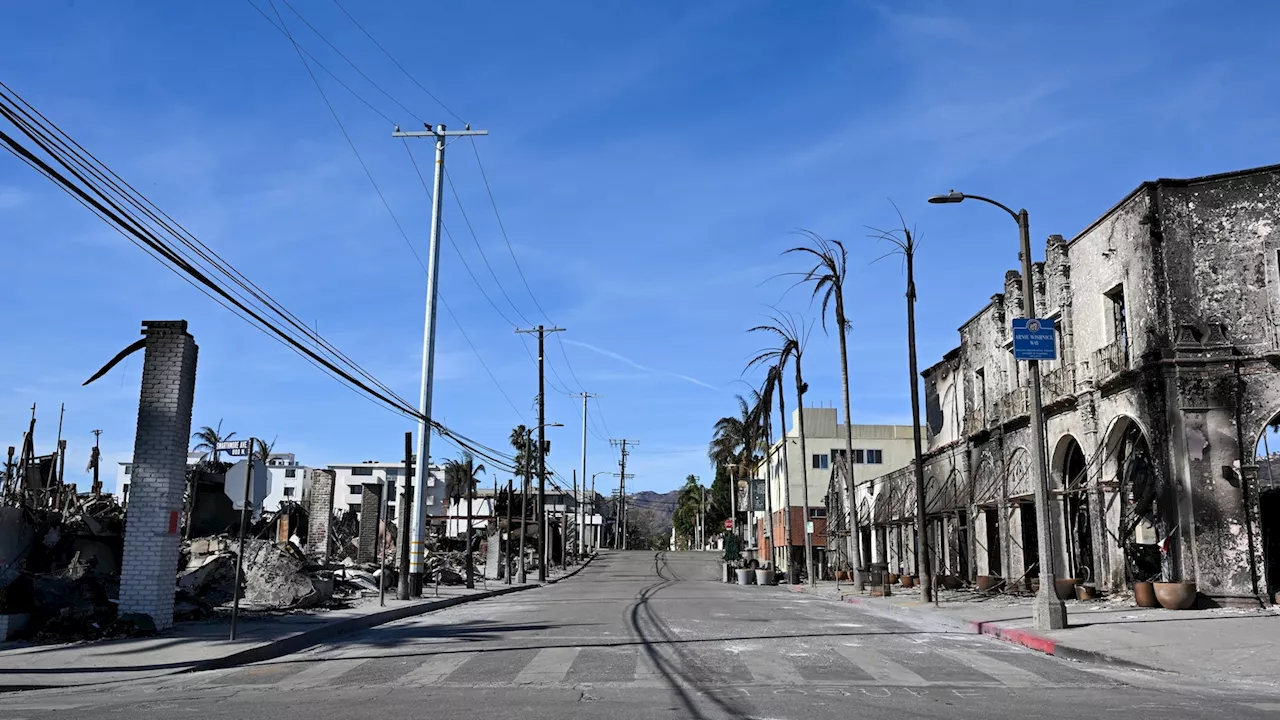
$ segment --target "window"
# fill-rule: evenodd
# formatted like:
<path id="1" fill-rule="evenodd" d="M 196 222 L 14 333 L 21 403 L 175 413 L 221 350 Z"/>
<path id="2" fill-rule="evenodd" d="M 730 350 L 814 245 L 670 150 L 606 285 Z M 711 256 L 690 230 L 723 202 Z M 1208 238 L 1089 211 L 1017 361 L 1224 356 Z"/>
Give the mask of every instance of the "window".
<path id="1" fill-rule="evenodd" d="M 808 508 L 808 515 L 809 519 L 826 518 L 827 514 L 826 508 L 816 507 Z"/>
<path id="2" fill-rule="evenodd" d="M 812 468 L 817 469 L 829 469 L 829 456 L 826 454 L 812 454 Z"/>
<path id="3" fill-rule="evenodd" d="M 833 448 L 831 451 L 831 456 L 833 460 L 838 460 L 844 458 L 846 454 L 846 448 Z"/>
<path id="4" fill-rule="evenodd" d="M 1127 312 L 1125 304 L 1124 289 L 1122 283 L 1105 294 L 1108 301 L 1111 325 L 1112 341 L 1119 344 L 1123 349 L 1124 366 L 1128 366 L 1128 343 Z"/>
<path id="5" fill-rule="evenodd" d="M 349 494 L 354 495 L 361 495 L 363 490 L 363 485 L 348 485 Z"/>
<path id="6" fill-rule="evenodd" d="M 352 513 L 358 513 L 361 509 L 361 503 L 349 503 L 348 506 L 348 511 Z"/>
<path id="7" fill-rule="evenodd" d="M 284 497 L 293 497 L 295 494 L 296 488 L 292 487 L 285 487 L 283 490 Z"/>
<path id="8" fill-rule="evenodd" d="M 285 471 L 285 478 L 292 478 L 296 477 L 296 468 L 287 468 Z"/>
<path id="9" fill-rule="evenodd" d="M 124 474 L 127 476 L 131 475 L 132 469 L 132 465 L 130 464 L 125 464 L 124 467 Z"/>
<path id="10" fill-rule="evenodd" d="M 399 476 L 399 468 L 388 468 L 385 472 L 386 477 L 389 479 L 395 478 Z"/>
<path id="11" fill-rule="evenodd" d="M 129 490 L 130 486 L 126 484 L 121 487 L 121 504 L 126 505 L 128 501 Z"/>
<path id="12" fill-rule="evenodd" d="M 853 449 L 853 464 L 863 464 L 865 461 L 865 451 L 862 449 Z"/>
<path id="13" fill-rule="evenodd" d="M 354 476 L 371 476 L 373 473 L 373 468 L 369 467 L 353 467 L 350 473 Z"/>
<path id="14" fill-rule="evenodd" d="M 985 377 L 985 368 L 980 368 L 975 371 L 976 400 L 980 409 L 979 417 L 985 425 L 987 415 L 986 411 L 987 405 L 987 399 Z"/>
<path id="15" fill-rule="evenodd" d="M 867 464 L 883 464 L 883 450 L 879 449 L 868 449 L 866 452 L 866 460 Z"/>

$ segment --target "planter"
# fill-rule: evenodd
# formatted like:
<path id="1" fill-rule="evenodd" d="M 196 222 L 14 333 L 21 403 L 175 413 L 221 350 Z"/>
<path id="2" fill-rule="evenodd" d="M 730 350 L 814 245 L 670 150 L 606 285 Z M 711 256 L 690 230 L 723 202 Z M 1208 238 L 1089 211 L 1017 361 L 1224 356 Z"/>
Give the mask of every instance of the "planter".
<path id="1" fill-rule="evenodd" d="M 1081 601 L 1093 600 L 1097 598 L 1097 590 L 1096 586 L 1080 584 L 1075 586 L 1075 590 L 1076 598 Z"/>
<path id="2" fill-rule="evenodd" d="M 1055 590 L 1059 600 L 1067 600 L 1076 598 L 1075 589 L 1078 583 L 1077 579 L 1071 578 L 1059 578 L 1055 580 Z"/>
<path id="3" fill-rule="evenodd" d="M 756 580 L 756 584 L 763 586 L 775 585 L 776 580 L 773 569 L 755 569 Z"/>
<path id="4" fill-rule="evenodd" d="M 996 590 L 1003 586 L 1004 582 L 1002 577 L 990 575 L 982 575 L 977 578 L 976 586 L 979 591 L 987 592 Z"/>
<path id="5" fill-rule="evenodd" d="M 1038 594 L 1040 587 L 1040 583 L 1039 578 L 1032 578 L 1025 581 L 1027 589 L 1033 594 Z"/>
<path id="6" fill-rule="evenodd" d="M 1192 608 L 1195 604 L 1197 595 L 1197 587 L 1195 582 L 1154 582 L 1154 594 L 1161 607 L 1172 610 L 1184 610 Z"/>
<path id="7" fill-rule="evenodd" d="M 887 573 L 887 583 L 891 585 L 899 582 L 900 575 L 895 573 Z"/>
<path id="8" fill-rule="evenodd" d="M 944 589 L 951 590 L 957 590 L 963 587 L 963 581 L 960 577 L 953 575 L 939 575 L 936 579 L 936 585 Z"/>
<path id="9" fill-rule="evenodd" d="M 835 573 L 835 577 L 837 581 L 846 581 L 850 580 L 849 572 L 845 570 L 837 570 Z"/>
<path id="10" fill-rule="evenodd" d="M 1134 582 L 1133 585 L 1135 604 L 1139 607 L 1153 608 L 1161 606 L 1155 595 L 1153 584 L 1152 582 Z"/>
<path id="11" fill-rule="evenodd" d="M 900 577 L 900 581 L 903 588 L 910 588 L 914 586 L 915 579 L 913 576 L 905 575 Z"/>
<path id="12" fill-rule="evenodd" d="M 755 571 L 745 568 L 740 568 L 736 570 L 737 582 L 738 585 L 750 585 L 755 583 Z"/>

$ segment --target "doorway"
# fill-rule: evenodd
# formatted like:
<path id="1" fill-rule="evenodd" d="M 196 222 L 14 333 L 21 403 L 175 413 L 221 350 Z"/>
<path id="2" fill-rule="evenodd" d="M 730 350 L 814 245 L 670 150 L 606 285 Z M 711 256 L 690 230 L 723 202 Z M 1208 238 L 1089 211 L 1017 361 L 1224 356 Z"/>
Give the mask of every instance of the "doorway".
<path id="1" fill-rule="evenodd" d="M 1260 522 L 1266 565 L 1266 581 L 1268 597 L 1274 602 L 1280 590 L 1280 489 L 1268 489 L 1262 491 L 1259 496 L 1260 512 Z"/>
<path id="2" fill-rule="evenodd" d="M 1018 507 L 1021 530 L 1024 564 L 1024 578 L 1029 579 L 1039 578 L 1038 535 L 1036 520 L 1035 503 L 1029 500 L 1020 502 Z"/>
<path id="3" fill-rule="evenodd" d="M 981 511 L 983 515 L 985 533 L 988 574 L 997 577 L 1002 577 L 1002 564 L 1001 537 L 999 523 L 999 514 L 997 509 L 993 507 L 982 507 Z"/>

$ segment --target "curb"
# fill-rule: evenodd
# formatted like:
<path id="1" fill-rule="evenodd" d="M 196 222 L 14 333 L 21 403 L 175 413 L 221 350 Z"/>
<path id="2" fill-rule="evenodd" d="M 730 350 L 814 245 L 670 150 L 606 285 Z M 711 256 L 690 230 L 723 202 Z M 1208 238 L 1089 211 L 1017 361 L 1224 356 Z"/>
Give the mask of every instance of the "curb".
<path id="1" fill-rule="evenodd" d="M 962 632 L 984 635 L 1045 654 L 1077 661 L 1103 663 L 1118 667 L 1165 673 L 1172 671 L 1121 658 L 1105 652 L 1072 646 L 1028 629 L 1012 627 L 996 622 L 973 621 L 948 617 L 922 609 L 892 602 L 878 603 L 859 596 L 843 596 L 839 599 L 846 603 L 856 605 L 870 612 L 886 615 L 901 615 L 943 624 Z M 802 585 L 787 586 L 791 592 L 810 594 Z"/>
<path id="2" fill-rule="evenodd" d="M 574 570 L 547 582 L 548 585 L 555 584 L 561 581 L 566 580 L 576 575 L 584 569 L 597 557 L 598 553 L 594 553 L 589 556 L 576 568 Z"/>

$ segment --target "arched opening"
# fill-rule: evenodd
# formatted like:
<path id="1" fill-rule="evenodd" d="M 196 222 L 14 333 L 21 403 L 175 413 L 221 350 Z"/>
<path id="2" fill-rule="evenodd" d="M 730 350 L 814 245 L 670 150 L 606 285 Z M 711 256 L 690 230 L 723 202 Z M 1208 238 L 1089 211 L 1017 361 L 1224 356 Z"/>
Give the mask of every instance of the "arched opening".
<path id="1" fill-rule="evenodd" d="M 1059 495 L 1063 529 L 1061 546 L 1066 560 L 1066 566 L 1061 575 L 1086 580 L 1096 579 L 1097 571 L 1094 559 L 1092 526 L 1087 493 L 1088 485 L 1088 461 L 1078 441 L 1070 434 L 1060 440 L 1054 454 L 1053 484 Z"/>
<path id="2" fill-rule="evenodd" d="M 1010 454 L 1006 469 L 1009 507 L 1008 520 L 1009 528 L 1008 537 L 1011 545 L 1009 549 L 1011 582 L 1021 576 L 1029 585 L 1031 580 L 1039 579 L 1039 539 L 1034 496 L 1034 480 L 1032 476 L 1030 455 L 1026 449 L 1019 447 Z"/>
<path id="3" fill-rule="evenodd" d="M 974 527 L 974 538 L 977 545 L 975 557 L 977 564 L 977 574 L 981 576 L 1002 577 L 1003 568 L 999 511 L 999 502 L 1003 495 L 1003 490 L 993 462 L 990 456 L 984 453 L 976 471 L 973 486 L 973 495 L 975 508 Z"/>
<path id="4" fill-rule="evenodd" d="M 1105 445 L 1104 477 L 1110 477 L 1117 489 L 1118 512 L 1116 517 L 1117 537 L 1124 556 L 1125 583 L 1167 580 L 1177 576 L 1176 551 L 1177 507 L 1172 485 L 1156 463 L 1147 438 L 1141 427 L 1131 418 L 1120 416 L 1112 422 Z"/>
<path id="5" fill-rule="evenodd" d="M 1259 520 L 1265 563 L 1265 577 L 1268 597 L 1275 600 L 1280 592 L 1280 413 L 1272 417 L 1259 435 L 1256 445 L 1255 454 L 1258 467 L 1258 486 Z"/>

